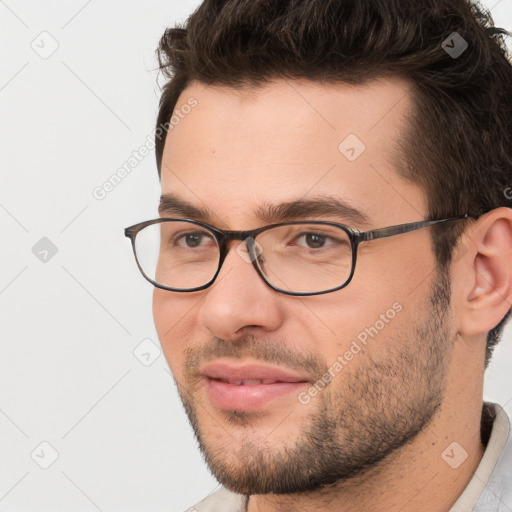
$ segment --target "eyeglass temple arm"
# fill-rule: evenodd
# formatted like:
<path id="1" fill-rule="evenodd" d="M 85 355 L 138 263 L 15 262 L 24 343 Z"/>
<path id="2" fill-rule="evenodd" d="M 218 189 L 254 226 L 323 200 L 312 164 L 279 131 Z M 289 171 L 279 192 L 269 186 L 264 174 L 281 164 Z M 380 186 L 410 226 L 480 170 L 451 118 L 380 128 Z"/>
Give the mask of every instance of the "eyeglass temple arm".
<path id="1" fill-rule="evenodd" d="M 439 220 L 433 220 L 410 223 L 383 228 L 362 232 L 357 232 L 359 241 L 366 241 L 393 236 L 417 230 L 426 227 L 442 223 L 459 220 L 464 220 L 471 217 L 476 218 L 468 214 L 462 216 Z"/>

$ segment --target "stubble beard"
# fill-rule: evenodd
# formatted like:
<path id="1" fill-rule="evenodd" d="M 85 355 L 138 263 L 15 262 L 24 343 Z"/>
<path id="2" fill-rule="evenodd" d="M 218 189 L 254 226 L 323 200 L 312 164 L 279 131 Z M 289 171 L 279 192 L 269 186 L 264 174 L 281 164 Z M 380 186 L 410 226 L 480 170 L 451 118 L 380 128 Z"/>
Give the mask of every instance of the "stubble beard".
<path id="1" fill-rule="evenodd" d="M 239 494 L 287 494 L 311 492 L 333 484 L 349 481 L 380 464 L 391 454 L 415 438 L 432 421 L 442 402 L 446 376 L 455 337 L 449 330 L 450 283 L 448 275 L 439 275 L 428 301 L 427 314 L 399 336 L 387 340 L 388 354 L 375 361 L 371 356 L 371 348 L 355 356 L 360 360 L 350 363 L 309 405 L 316 404 L 311 413 L 297 427 L 294 438 L 288 444 L 277 447 L 272 444 L 272 436 L 251 441 L 251 433 L 258 420 L 258 413 L 246 413 L 239 411 L 224 411 L 228 424 L 223 430 L 229 432 L 229 423 L 248 432 L 238 444 L 228 438 L 220 443 L 205 435 L 198 414 L 202 407 L 196 401 L 193 383 L 185 387 L 176 382 L 184 406 L 204 457 L 212 473 L 225 487 Z M 287 361 L 288 356 L 271 355 L 267 345 L 255 339 L 249 347 L 249 342 L 239 341 L 234 345 L 218 339 L 216 345 L 209 348 L 209 355 L 242 357 L 249 354 L 266 362 Z M 318 360 L 307 358 L 300 361 L 302 367 L 314 368 L 321 376 L 326 369 Z M 189 361 L 189 369 L 196 367 L 200 356 L 196 353 Z M 202 421 L 207 422 L 215 421 L 207 414 L 203 414 Z M 380 334 L 370 343 L 378 343 Z M 336 389 L 336 379 L 341 381 Z M 305 407 L 298 402 L 296 407 Z"/>

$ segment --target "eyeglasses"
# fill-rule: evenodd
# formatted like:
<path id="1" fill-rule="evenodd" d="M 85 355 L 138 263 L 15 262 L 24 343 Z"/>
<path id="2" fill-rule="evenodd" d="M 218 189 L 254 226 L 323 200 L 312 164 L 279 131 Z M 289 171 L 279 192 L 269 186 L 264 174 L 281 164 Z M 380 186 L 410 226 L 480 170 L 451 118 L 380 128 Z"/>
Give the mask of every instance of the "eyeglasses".
<path id="1" fill-rule="evenodd" d="M 466 215 L 440 220 L 430 220 L 386 227 L 363 232 L 345 225 L 326 221 L 299 221 L 285 222 L 245 231 L 225 231 L 196 220 L 173 218 L 161 218 L 140 223 L 125 229 L 125 234 L 131 241 L 137 264 L 143 276 L 156 287 L 175 292 L 193 292 L 203 290 L 212 285 L 218 275 L 229 250 L 228 244 L 232 241 L 241 241 L 237 251 L 247 262 L 251 263 L 264 282 L 277 292 L 297 296 L 307 296 L 329 293 L 346 287 L 353 277 L 357 256 L 357 249 L 360 243 L 410 232 L 430 226 L 470 218 Z"/>

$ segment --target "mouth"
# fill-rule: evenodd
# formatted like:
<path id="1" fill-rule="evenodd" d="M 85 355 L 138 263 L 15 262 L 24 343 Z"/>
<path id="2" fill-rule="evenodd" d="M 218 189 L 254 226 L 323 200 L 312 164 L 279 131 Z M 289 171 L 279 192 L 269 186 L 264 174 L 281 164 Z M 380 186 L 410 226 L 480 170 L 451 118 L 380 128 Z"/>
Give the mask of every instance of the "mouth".
<path id="1" fill-rule="evenodd" d="M 206 385 L 207 392 L 210 400 L 214 405 L 223 410 L 256 411 L 279 399 L 288 399 L 299 393 L 302 388 L 309 385 L 310 381 L 307 376 L 298 374 L 279 367 L 265 366 L 245 363 L 236 365 L 225 362 L 214 362 L 204 366 L 201 373 Z"/>
<path id="2" fill-rule="evenodd" d="M 247 386 L 253 386 L 263 384 L 265 385 L 278 383 L 283 381 L 276 380 L 272 379 L 251 379 L 231 381 L 222 379 L 211 379 L 217 381 L 236 386 L 246 385 Z"/>

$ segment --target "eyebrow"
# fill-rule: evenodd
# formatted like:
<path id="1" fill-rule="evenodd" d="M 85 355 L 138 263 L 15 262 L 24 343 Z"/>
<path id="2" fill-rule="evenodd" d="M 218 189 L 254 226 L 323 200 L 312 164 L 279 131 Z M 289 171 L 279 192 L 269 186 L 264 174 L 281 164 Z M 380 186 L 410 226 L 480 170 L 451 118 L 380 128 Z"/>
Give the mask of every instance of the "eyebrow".
<path id="1" fill-rule="evenodd" d="M 349 223 L 359 225 L 366 225 L 370 224 L 370 220 L 368 216 L 354 207 L 336 198 L 325 196 L 305 200 L 301 199 L 276 205 L 268 205 L 260 207 L 256 210 L 256 214 L 263 222 L 271 224 L 289 220 L 310 218 L 315 217 L 334 217 Z"/>
<path id="2" fill-rule="evenodd" d="M 173 194 L 164 194 L 160 197 L 160 201 L 158 210 L 160 215 L 173 215 L 200 220 L 209 220 L 214 217 L 213 213 L 207 207 L 197 207 Z"/>
<path id="3" fill-rule="evenodd" d="M 370 225 L 370 219 L 366 214 L 352 206 L 336 198 L 328 196 L 320 196 L 310 199 L 301 199 L 274 205 L 270 204 L 259 206 L 255 211 L 256 216 L 265 224 L 271 224 L 298 219 L 310 219 L 314 217 L 334 217 L 340 220 L 356 225 Z M 163 194 L 160 199 L 159 212 L 161 216 L 165 215 L 178 216 L 208 222 L 217 217 L 209 208 L 196 206 L 184 200 L 173 194 Z"/>

